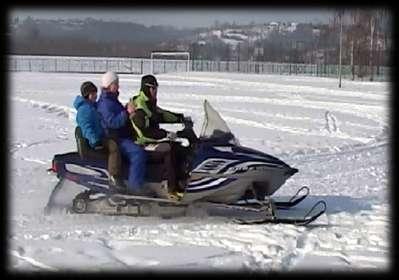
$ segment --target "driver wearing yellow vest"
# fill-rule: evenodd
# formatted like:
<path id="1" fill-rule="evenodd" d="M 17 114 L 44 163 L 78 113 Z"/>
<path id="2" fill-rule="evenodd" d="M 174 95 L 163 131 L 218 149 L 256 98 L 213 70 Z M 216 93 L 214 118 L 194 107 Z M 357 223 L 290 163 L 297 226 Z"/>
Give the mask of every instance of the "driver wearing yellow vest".
<path id="1" fill-rule="evenodd" d="M 141 88 L 139 94 L 135 96 L 131 99 L 131 102 L 135 108 L 135 115 L 131 118 L 134 129 L 134 139 L 137 144 L 142 144 L 144 145 L 155 142 L 160 139 L 167 137 L 172 139 L 176 138 L 176 134 L 172 132 L 169 132 L 159 127 L 160 123 L 184 123 L 184 116 L 185 115 L 164 110 L 157 106 L 157 93 L 158 83 L 156 79 L 153 75 L 146 75 L 142 77 L 141 84 Z"/>
<path id="2" fill-rule="evenodd" d="M 144 146 L 145 150 L 159 152 L 165 154 L 164 160 L 168 175 L 168 179 L 169 191 L 183 190 L 178 184 L 175 173 L 176 160 L 175 152 L 170 144 L 166 142 L 159 143 L 155 140 L 166 138 L 173 140 L 177 137 L 176 133 L 167 131 L 159 127 L 160 123 L 184 123 L 184 114 L 175 113 L 162 109 L 157 106 L 157 93 L 158 83 L 156 79 L 153 75 L 146 75 L 142 77 L 140 92 L 130 100 L 129 105 L 134 108 L 134 114 L 132 114 L 130 119 L 134 128 L 133 135 L 135 143 Z"/>

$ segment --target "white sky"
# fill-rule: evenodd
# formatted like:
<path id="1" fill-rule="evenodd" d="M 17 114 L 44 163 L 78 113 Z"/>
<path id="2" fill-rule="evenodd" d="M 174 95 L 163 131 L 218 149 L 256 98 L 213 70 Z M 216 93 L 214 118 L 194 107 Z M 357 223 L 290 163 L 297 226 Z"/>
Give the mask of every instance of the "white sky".
<path id="1" fill-rule="evenodd" d="M 57 8 L 19 8 L 11 9 L 9 14 L 12 19 L 17 16 L 21 19 L 28 17 L 52 19 L 85 18 L 90 17 L 98 19 L 136 22 L 147 26 L 156 25 L 171 25 L 179 28 L 206 27 L 213 25 L 217 19 L 220 23 L 228 22 L 231 23 L 244 24 L 252 22 L 259 23 L 264 23 L 274 21 L 291 22 L 289 21 L 300 22 L 327 23 L 334 10 L 325 8 L 305 8 L 301 7 L 283 8 L 279 8 L 263 6 L 258 7 L 250 6 L 242 8 L 222 7 L 201 7 L 197 8 L 193 7 L 189 8 L 184 7 L 164 8 L 160 8 L 155 6 L 150 9 L 147 7 L 128 7 L 124 9 L 95 7 L 94 9 L 85 7 L 79 8 L 73 7 Z"/>

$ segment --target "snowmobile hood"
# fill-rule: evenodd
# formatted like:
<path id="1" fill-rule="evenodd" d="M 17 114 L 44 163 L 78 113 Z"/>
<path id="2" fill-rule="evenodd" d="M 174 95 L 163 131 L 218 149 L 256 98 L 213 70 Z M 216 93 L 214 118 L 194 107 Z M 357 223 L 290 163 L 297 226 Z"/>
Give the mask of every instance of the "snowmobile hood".
<path id="1" fill-rule="evenodd" d="M 193 163 L 193 168 L 208 160 L 214 160 L 218 162 L 226 161 L 229 165 L 235 163 L 251 162 L 252 163 L 257 162 L 258 164 L 262 163 L 267 165 L 271 167 L 280 168 L 286 168 L 290 169 L 290 166 L 281 160 L 275 157 L 265 153 L 245 147 L 241 146 L 227 145 L 214 145 L 214 143 L 204 142 L 198 146 L 195 159 Z"/>

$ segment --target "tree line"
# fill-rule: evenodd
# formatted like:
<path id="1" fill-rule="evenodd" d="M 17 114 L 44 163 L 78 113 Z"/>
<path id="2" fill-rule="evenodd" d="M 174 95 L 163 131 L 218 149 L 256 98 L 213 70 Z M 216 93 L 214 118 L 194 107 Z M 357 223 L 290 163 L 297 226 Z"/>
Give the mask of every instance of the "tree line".
<path id="1" fill-rule="evenodd" d="M 372 81 L 374 73 L 379 76 L 382 66 L 391 66 L 392 32 L 392 16 L 388 9 L 362 9 L 335 10 L 328 23 L 324 24 L 301 23 L 297 25 L 296 30 L 292 32 L 283 32 L 276 30 L 271 31 L 266 38 L 252 42 L 241 42 L 235 47 L 224 44 L 220 38 L 213 37 L 205 44 L 191 43 L 190 49 L 193 59 L 249 61 L 247 60 L 283 63 L 297 63 L 327 65 L 338 65 L 341 51 L 341 60 L 343 65 L 350 65 L 352 80 L 356 76 L 361 78 L 368 76 Z M 340 46 L 340 37 L 343 42 Z"/>
<path id="2" fill-rule="evenodd" d="M 35 20 L 29 17 L 22 21 L 15 19 L 9 23 L 9 54 L 92 56 L 148 58 L 152 51 L 190 51 L 192 60 L 251 61 L 259 61 L 316 64 L 325 65 L 338 64 L 341 50 L 341 56 L 342 64 L 351 66 L 352 78 L 368 76 L 373 80 L 374 67 L 378 76 L 381 66 L 390 66 L 390 57 L 392 45 L 392 16 L 389 10 L 385 9 L 337 9 L 327 24 L 300 23 L 294 32 L 282 32 L 278 30 L 271 31 L 266 38 L 261 38 L 255 41 L 245 40 L 234 46 L 225 42 L 219 36 L 209 36 L 204 43 L 199 38 L 198 33 L 212 30 L 234 28 L 249 36 L 254 35 L 252 29 L 254 25 L 242 26 L 226 23 L 208 28 L 186 29 L 178 29 L 168 26 L 155 26 L 147 27 L 136 23 L 120 22 L 109 22 L 92 19 L 75 21 Z"/>
<path id="3" fill-rule="evenodd" d="M 147 27 L 143 25 L 129 22 L 119 22 L 105 21 L 88 18 L 84 20 L 57 20 L 35 19 L 28 17 L 21 21 L 17 18 L 10 22 L 9 27 L 9 54 L 83 56 L 128 57 L 149 57 L 152 50 L 165 48 L 167 46 L 179 43 L 180 39 L 193 34 L 194 30 L 187 29 L 181 30 L 168 26 L 153 26 Z"/>

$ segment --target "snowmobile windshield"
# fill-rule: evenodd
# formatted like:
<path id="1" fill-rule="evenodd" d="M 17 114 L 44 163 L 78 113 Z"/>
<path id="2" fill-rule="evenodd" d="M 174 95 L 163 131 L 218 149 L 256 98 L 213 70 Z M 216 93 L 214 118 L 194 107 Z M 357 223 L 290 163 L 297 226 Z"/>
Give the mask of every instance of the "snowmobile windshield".
<path id="1" fill-rule="evenodd" d="M 204 120 L 200 136 L 201 139 L 206 140 L 216 141 L 222 143 L 231 143 L 229 144 L 239 145 L 239 141 L 236 139 L 234 135 L 228 127 L 226 123 L 222 118 L 218 112 L 213 108 L 206 99 L 204 102 L 204 111 L 205 113 Z"/>

